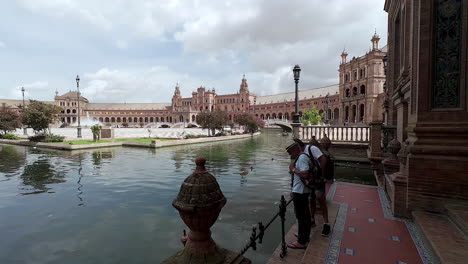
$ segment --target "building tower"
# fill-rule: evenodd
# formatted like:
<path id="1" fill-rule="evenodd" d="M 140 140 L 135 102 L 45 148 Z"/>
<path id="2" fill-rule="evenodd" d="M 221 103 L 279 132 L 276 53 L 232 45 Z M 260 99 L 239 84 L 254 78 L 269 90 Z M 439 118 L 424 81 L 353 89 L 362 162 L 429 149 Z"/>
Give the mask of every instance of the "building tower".
<path id="1" fill-rule="evenodd" d="M 172 100 L 172 107 L 173 111 L 177 111 L 181 110 L 179 108 L 181 105 L 181 95 L 179 87 L 179 86 L 178 82 L 176 85 L 174 94 Z"/>
<path id="2" fill-rule="evenodd" d="M 346 58 L 347 59 L 348 54 L 344 49 L 341 55 L 341 59 L 342 58 L 341 64 L 345 64 L 347 62 Z"/>
<path id="3" fill-rule="evenodd" d="M 372 51 L 376 51 L 379 50 L 378 44 L 379 44 L 380 37 L 379 36 L 376 32 L 376 30 L 371 40 L 372 44 Z"/>

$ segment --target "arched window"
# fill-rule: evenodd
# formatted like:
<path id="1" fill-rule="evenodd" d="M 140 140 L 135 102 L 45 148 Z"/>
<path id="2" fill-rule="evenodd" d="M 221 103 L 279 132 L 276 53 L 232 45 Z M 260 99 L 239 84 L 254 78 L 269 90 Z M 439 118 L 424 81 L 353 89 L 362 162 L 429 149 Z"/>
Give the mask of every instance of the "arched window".
<path id="1" fill-rule="evenodd" d="M 154 118 L 152 117 L 151 116 L 149 120 L 152 124 L 154 122 Z"/>
<path id="2" fill-rule="evenodd" d="M 70 113 L 70 109 L 66 109 L 66 113 L 70 114 L 68 113 Z"/>
<path id="3" fill-rule="evenodd" d="M 348 88 L 347 90 L 346 88 L 345 97 L 350 97 L 350 89 Z"/>
<path id="4" fill-rule="evenodd" d="M 136 117 L 133 118 L 135 124 L 136 123 L 138 122 L 138 118 Z"/>
<path id="5" fill-rule="evenodd" d="M 116 121 L 119 123 L 121 122 L 121 118 L 119 117 L 118 116 Z"/>
<path id="6" fill-rule="evenodd" d="M 159 117 L 156 117 L 155 120 L 155 122 L 159 122 Z"/>
<path id="7" fill-rule="evenodd" d="M 192 122 L 196 122 L 196 118 L 195 115 L 192 115 Z"/>
<path id="8" fill-rule="evenodd" d="M 148 117 L 145 117 L 144 120 L 145 123 L 148 123 Z"/>
<path id="9" fill-rule="evenodd" d="M 127 122 L 127 118 L 125 117 L 123 117 L 123 122 L 126 123 Z"/>
<path id="10" fill-rule="evenodd" d="M 107 123 L 109 123 L 109 118 L 107 116 L 105 119 L 106 124 Z"/>
<path id="11" fill-rule="evenodd" d="M 349 106 L 346 106 L 345 109 L 345 122 L 349 122 Z"/>
<path id="12" fill-rule="evenodd" d="M 353 96 L 356 96 L 358 94 L 358 90 L 357 87 L 353 87 Z"/>
<path id="13" fill-rule="evenodd" d="M 266 114 L 266 118 L 267 120 L 270 119 L 270 114 Z"/>
<path id="14" fill-rule="evenodd" d="M 350 120 L 354 123 L 356 123 L 357 117 L 357 107 L 358 106 L 354 105 L 352 107 L 352 118 L 351 116 L 352 120 Z"/>
<path id="15" fill-rule="evenodd" d="M 360 88 L 360 94 L 365 95 L 366 94 L 366 90 L 365 85 L 361 85 Z"/>
<path id="16" fill-rule="evenodd" d="M 113 123 L 115 122 L 115 118 L 113 116 L 111 119 L 112 124 Z"/>
<path id="17" fill-rule="evenodd" d="M 101 122 L 103 122 L 103 118 L 101 117 L 99 117 L 99 122 L 103 123 Z"/>
<path id="18" fill-rule="evenodd" d="M 263 121 L 265 118 L 264 114 L 261 114 L 260 117 Z"/>
<path id="19" fill-rule="evenodd" d="M 139 120 L 140 123 L 143 123 L 143 117 L 140 117 Z"/>
<path id="20" fill-rule="evenodd" d="M 73 108 L 72 113 L 76 113 L 76 109 L 74 109 Z"/>
<path id="21" fill-rule="evenodd" d="M 164 122 L 164 117 L 161 117 L 161 122 Z"/>
<path id="22" fill-rule="evenodd" d="M 333 115 L 334 119 L 335 120 L 339 120 L 339 110 L 340 109 L 336 108 L 334 110 L 334 117 Z"/>
<path id="23" fill-rule="evenodd" d="M 276 114 L 274 112 L 272 115 L 272 119 L 276 119 Z"/>
<path id="24" fill-rule="evenodd" d="M 365 109 L 365 108 L 364 104 L 361 104 L 360 106 L 359 117 L 359 121 L 362 122 L 364 121 Z"/>

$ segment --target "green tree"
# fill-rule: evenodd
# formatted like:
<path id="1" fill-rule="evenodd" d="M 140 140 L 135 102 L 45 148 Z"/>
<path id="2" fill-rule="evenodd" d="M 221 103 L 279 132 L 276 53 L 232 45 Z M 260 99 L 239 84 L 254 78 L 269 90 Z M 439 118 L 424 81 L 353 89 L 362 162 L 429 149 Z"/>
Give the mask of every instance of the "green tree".
<path id="1" fill-rule="evenodd" d="M 264 126 L 264 123 L 260 123 L 259 120 L 258 120 L 251 115 L 247 113 L 243 113 L 238 115 L 235 117 L 235 122 L 244 127 L 247 133 L 254 133 L 258 131 L 260 126 L 261 127 Z"/>
<path id="2" fill-rule="evenodd" d="M 49 125 L 59 120 L 59 114 L 63 109 L 55 105 L 49 104 L 34 100 L 30 100 L 30 103 L 27 108 L 24 109 L 23 114 L 23 123 L 29 127 L 33 128 L 34 132 L 41 132 L 50 134 Z"/>
<path id="3" fill-rule="evenodd" d="M 210 136 L 210 132 L 214 137 L 215 131 L 216 129 L 221 130 L 228 124 L 228 117 L 226 113 L 226 112 L 220 110 L 216 110 L 212 112 L 202 112 L 197 115 L 197 123 L 204 129 L 208 129 Z"/>
<path id="4" fill-rule="evenodd" d="M 3 105 L 0 109 L 0 134 L 2 130 L 4 135 L 5 134 L 10 131 L 12 131 L 16 129 L 21 127 L 21 121 L 20 116 L 17 112 L 10 109 Z"/>
<path id="5" fill-rule="evenodd" d="M 304 112 L 299 121 L 305 125 L 309 125 L 307 124 L 310 123 L 310 125 L 317 125 L 324 117 L 324 113 L 320 114 L 318 110 L 317 110 L 315 106 L 311 106 L 313 107 L 309 110 L 304 111 Z"/>

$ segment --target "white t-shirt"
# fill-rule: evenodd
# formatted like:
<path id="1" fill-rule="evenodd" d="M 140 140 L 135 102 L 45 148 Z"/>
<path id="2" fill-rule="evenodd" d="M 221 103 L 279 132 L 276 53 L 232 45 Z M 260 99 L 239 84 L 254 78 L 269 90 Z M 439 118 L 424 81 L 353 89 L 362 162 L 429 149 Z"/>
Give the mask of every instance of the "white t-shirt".
<path id="1" fill-rule="evenodd" d="M 319 148 L 315 146 L 311 145 L 307 145 L 305 148 L 303 153 L 309 155 L 309 147 L 311 152 L 314 158 L 314 159 L 318 161 L 318 160 L 323 154 Z"/>
<path id="2" fill-rule="evenodd" d="M 301 194 L 304 193 L 309 193 L 311 192 L 310 188 L 306 187 L 302 182 L 299 175 L 298 175 L 294 173 L 292 192 Z M 298 158 L 295 164 L 296 168 L 301 171 L 305 171 L 309 170 L 310 158 L 306 155 L 301 154 Z"/>

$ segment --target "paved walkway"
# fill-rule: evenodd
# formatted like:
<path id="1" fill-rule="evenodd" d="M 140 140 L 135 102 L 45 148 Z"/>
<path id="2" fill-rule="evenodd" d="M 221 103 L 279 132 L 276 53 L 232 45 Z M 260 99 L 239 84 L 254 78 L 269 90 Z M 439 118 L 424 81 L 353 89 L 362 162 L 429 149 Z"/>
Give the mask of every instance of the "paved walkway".
<path id="1" fill-rule="evenodd" d="M 426 249 L 427 245 L 421 238 L 421 232 L 413 222 L 392 217 L 385 193 L 376 187 L 343 183 L 338 183 L 333 185 L 328 194 L 331 223 L 336 219 L 332 228 L 332 235 L 327 238 L 320 236 L 321 228 L 321 216 L 317 214 L 316 219 L 320 224 L 312 230 L 311 241 L 306 250 L 289 249 L 287 257 L 283 259 L 279 258 L 279 247 L 268 263 L 295 263 L 358 264 L 432 264 L 436 263 L 432 256 L 431 252 Z M 293 234 L 298 231 L 295 224 L 288 233 L 287 240 L 293 240 Z"/>
<path id="2" fill-rule="evenodd" d="M 401 264 L 421 264 L 423 263 L 410 233 L 405 222 L 393 218 L 389 219 L 383 209 L 387 210 L 386 202 L 382 203 L 377 188 L 367 187 L 360 185 L 338 184 L 333 197 L 333 201 L 338 203 L 347 204 L 344 226 L 339 254 L 339 263 L 348 264 L 362 263 Z"/>

